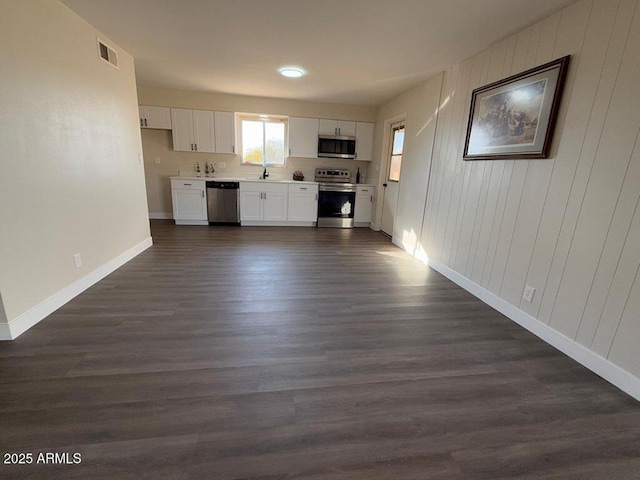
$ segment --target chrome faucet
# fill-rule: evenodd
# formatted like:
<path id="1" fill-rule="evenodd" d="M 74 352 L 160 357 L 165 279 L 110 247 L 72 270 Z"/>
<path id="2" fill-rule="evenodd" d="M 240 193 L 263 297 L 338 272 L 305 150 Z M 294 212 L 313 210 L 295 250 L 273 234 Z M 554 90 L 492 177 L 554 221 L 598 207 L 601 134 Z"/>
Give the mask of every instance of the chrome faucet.
<path id="1" fill-rule="evenodd" d="M 269 173 L 266 168 L 265 166 L 261 177 L 263 179 L 265 179 L 269 177 Z"/>

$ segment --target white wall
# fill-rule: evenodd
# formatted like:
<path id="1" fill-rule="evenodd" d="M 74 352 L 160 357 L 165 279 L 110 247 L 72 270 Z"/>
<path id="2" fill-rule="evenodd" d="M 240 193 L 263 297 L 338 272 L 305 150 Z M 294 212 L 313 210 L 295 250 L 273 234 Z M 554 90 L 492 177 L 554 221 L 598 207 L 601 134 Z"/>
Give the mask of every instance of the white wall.
<path id="1" fill-rule="evenodd" d="M 637 274 L 640 263 L 640 147 L 637 143 L 640 130 L 640 11 L 637 0 L 582 0 L 446 71 L 424 222 L 420 242 L 432 264 L 469 289 L 554 342 L 602 374 L 625 379 L 617 383 L 640 395 L 640 279 Z M 472 89 L 568 54 L 573 55 L 550 160 L 461 161 Z M 520 299 L 526 283 L 537 289 L 532 304 Z"/>
<path id="2" fill-rule="evenodd" d="M 146 202 L 143 166 L 137 160 L 142 151 L 137 116 L 137 98 L 132 57 L 117 47 L 121 69 L 116 70 L 98 58 L 95 30 L 56 0 L 3 0 L 0 20 L 0 41 L 2 48 L 0 75 L 0 216 L 0 292 L 9 327 L 4 323 L 0 330 L 0 336 L 4 338 L 39 320 L 42 315 L 90 284 L 150 241 Z M 82 268 L 75 269 L 73 257 L 77 252 L 82 255 Z"/>
<path id="3" fill-rule="evenodd" d="M 374 147 L 374 163 L 370 170 L 380 186 L 386 181 L 388 166 L 388 134 L 392 120 L 404 115 L 405 121 L 405 137 L 396 215 L 394 226 L 393 241 L 410 253 L 415 253 L 419 243 L 427 193 L 432 150 L 434 142 L 443 76 L 439 74 L 389 101 L 379 108 L 376 123 L 376 141 Z M 382 188 L 376 197 L 374 224 L 375 228 L 379 228 L 382 212 Z"/>
<path id="4" fill-rule="evenodd" d="M 282 99 L 200 92 L 141 86 L 139 90 L 139 104 L 185 108 L 320 118 L 331 118 L 355 121 L 374 122 L 377 108 L 369 106 L 345 105 Z M 239 156 L 226 154 L 210 154 L 198 152 L 173 152 L 171 131 L 142 129 L 142 139 L 145 158 L 145 167 L 149 207 L 151 218 L 163 216 L 170 218 L 172 209 L 169 177 L 177 175 L 180 170 L 193 171 L 194 162 L 226 163 L 225 169 L 217 168 L 216 175 L 237 176 L 237 177 L 258 176 L 262 173 L 262 167 L 241 165 Z M 370 162 L 349 160 L 297 158 L 288 157 L 284 168 L 270 168 L 270 174 L 272 178 L 290 179 L 293 172 L 297 170 L 302 171 L 306 179 L 313 179 L 315 167 L 321 167 L 350 169 L 354 178 L 358 167 L 364 175 L 369 170 Z M 156 158 L 160 158 L 160 164 L 155 163 Z"/>

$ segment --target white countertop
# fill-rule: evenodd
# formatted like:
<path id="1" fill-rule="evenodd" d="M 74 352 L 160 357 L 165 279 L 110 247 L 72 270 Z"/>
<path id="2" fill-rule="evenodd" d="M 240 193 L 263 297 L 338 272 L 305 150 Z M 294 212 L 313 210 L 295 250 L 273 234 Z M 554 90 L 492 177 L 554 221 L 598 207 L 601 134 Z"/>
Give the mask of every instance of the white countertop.
<path id="1" fill-rule="evenodd" d="M 186 180 L 193 181 L 197 180 L 204 181 L 244 181 L 244 178 L 232 177 L 207 177 L 203 176 L 199 177 L 193 176 L 171 176 L 170 179 L 173 180 Z"/>
<path id="2" fill-rule="evenodd" d="M 237 182 L 244 181 L 242 182 L 271 183 L 302 184 L 308 184 L 315 185 L 319 182 L 311 181 L 277 180 L 268 178 L 266 179 L 247 178 L 231 177 L 212 177 L 178 176 L 171 176 L 170 179 L 173 180 L 196 181 L 208 181 L 231 182 Z M 357 186 L 364 187 L 375 187 L 371 184 L 357 184 Z"/>
<path id="3" fill-rule="evenodd" d="M 272 183 L 301 184 L 317 184 L 317 182 L 309 181 L 279 180 L 271 179 L 244 178 L 234 177 L 226 177 L 222 176 L 218 177 L 211 177 L 179 176 L 171 176 L 170 179 L 172 180 L 205 181 L 234 182 L 249 182 Z"/>

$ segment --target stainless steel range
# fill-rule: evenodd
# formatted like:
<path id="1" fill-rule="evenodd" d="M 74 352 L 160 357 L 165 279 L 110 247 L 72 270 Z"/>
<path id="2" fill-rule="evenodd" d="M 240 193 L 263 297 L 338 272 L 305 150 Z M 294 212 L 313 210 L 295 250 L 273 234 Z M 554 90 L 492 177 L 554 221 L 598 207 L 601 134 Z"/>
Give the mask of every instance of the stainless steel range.
<path id="1" fill-rule="evenodd" d="M 356 191 L 356 185 L 351 183 L 351 174 L 349 170 L 315 168 L 315 181 L 319 183 L 318 214 L 317 227 L 346 228 L 353 228 L 354 218 L 354 211 Z"/>

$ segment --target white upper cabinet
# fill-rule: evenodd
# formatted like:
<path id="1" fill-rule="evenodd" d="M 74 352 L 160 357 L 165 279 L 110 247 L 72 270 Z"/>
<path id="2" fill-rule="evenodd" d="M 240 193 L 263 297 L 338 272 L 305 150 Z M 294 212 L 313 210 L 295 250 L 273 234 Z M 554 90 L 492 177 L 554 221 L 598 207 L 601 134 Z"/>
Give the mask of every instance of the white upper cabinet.
<path id="1" fill-rule="evenodd" d="M 172 129 L 171 116 L 170 108 L 166 107 L 149 106 L 139 105 L 139 115 L 141 128 L 161 129 L 170 130 Z"/>
<path id="2" fill-rule="evenodd" d="M 289 157 L 317 158 L 317 147 L 319 127 L 319 119 L 313 118 L 289 117 Z"/>
<path id="3" fill-rule="evenodd" d="M 215 153 L 215 139 L 214 112 L 209 111 L 171 108 L 171 114 L 173 145 L 174 151 L 185 151 Z"/>
<path id="4" fill-rule="evenodd" d="M 215 149 L 216 153 L 226 153 L 231 154 L 235 153 L 235 116 L 233 112 L 223 112 L 215 111 Z"/>
<path id="5" fill-rule="evenodd" d="M 348 121 L 344 121 L 338 120 L 337 125 L 338 131 L 338 135 L 345 136 L 356 136 L 356 122 Z"/>
<path id="6" fill-rule="evenodd" d="M 357 122 L 355 135 L 356 137 L 356 160 L 367 161 L 372 161 L 372 155 L 374 135 L 374 124 L 366 122 Z"/>
<path id="7" fill-rule="evenodd" d="M 318 133 L 322 135 L 337 135 L 337 125 L 338 121 L 329 119 L 319 119 L 319 129 Z"/>
<path id="8" fill-rule="evenodd" d="M 348 122 L 344 120 L 330 120 L 325 118 L 321 118 L 320 121 L 318 132 L 321 135 L 340 135 L 344 136 L 353 137 L 356 135 L 356 122 Z"/>
<path id="9" fill-rule="evenodd" d="M 319 134 L 324 135 L 356 136 L 356 122 L 348 121 L 337 120 L 327 119 L 319 119 Z"/>
<path id="10" fill-rule="evenodd" d="M 214 111 L 193 110 L 194 128 L 195 134 L 194 139 L 195 147 L 195 151 L 200 152 L 213 153 L 216 151 L 215 146 L 215 128 Z"/>
<path id="11" fill-rule="evenodd" d="M 173 141 L 173 150 L 178 151 L 194 151 L 193 140 L 194 136 L 193 117 L 192 110 L 186 109 L 171 108 L 172 133 Z"/>

